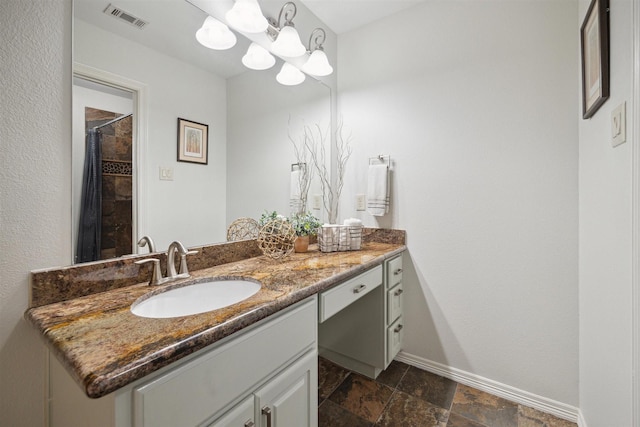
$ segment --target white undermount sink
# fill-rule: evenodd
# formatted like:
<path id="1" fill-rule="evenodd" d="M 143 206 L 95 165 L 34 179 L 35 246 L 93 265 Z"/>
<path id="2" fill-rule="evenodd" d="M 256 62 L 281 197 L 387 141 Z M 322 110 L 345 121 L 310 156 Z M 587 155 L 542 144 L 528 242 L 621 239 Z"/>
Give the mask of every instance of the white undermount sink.
<path id="1" fill-rule="evenodd" d="M 258 283 L 246 280 L 233 279 L 231 280 L 211 280 L 192 284 L 166 291 L 134 303 L 131 307 L 131 312 L 137 316 L 149 318 L 170 318 L 198 314 L 229 306 L 244 300 L 257 293 L 261 287 Z"/>

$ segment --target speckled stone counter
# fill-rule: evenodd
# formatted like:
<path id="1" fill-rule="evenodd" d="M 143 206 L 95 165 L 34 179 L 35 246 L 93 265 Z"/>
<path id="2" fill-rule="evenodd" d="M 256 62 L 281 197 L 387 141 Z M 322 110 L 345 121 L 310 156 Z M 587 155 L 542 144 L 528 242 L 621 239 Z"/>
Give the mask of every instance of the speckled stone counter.
<path id="1" fill-rule="evenodd" d="M 43 337 L 46 343 L 89 397 L 101 397 L 261 320 L 291 305 L 362 272 L 405 250 L 403 231 L 402 239 L 382 238 L 377 241 L 364 241 L 361 251 L 321 253 L 314 244 L 307 253 L 293 254 L 280 262 L 261 256 L 254 257 L 193 271 L 191 278 L 155 287 L 140 283 L 31 308 L 24 315 Z M 263 286 L 258 293 L 243 301 L 228 307 L 196 315 L 165 319 L 151 319 L 134 316 L 129 308 L 138 298 L 211 277 L 222 278 L 250 278 L 260 282 Z"/>

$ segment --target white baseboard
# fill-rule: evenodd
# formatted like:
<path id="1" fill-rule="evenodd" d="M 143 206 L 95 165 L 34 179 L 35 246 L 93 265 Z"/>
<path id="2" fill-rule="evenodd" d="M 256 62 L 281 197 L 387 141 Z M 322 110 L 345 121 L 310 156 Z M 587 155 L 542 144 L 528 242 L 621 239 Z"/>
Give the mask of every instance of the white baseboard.
<path id="1" fill-rule="evenodd" d="M 504 384 L 455 368 L 401 351 L 396 357 L 395 360 L 411 365 L 474 388 L 541 411 L 572 422 L 577 423 L 581 427 L 587 427 L 578 408 L 547 398 Z M 582 423 L 579 423 L 579 418 Z"/>

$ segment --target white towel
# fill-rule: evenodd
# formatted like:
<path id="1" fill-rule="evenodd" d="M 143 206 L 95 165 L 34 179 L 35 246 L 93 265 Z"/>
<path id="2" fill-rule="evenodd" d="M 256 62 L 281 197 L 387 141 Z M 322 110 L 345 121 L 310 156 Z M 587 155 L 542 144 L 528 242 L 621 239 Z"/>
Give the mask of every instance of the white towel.
<path id="1" fill-rule="evenodd" d="M 301 171 L 299 169 L 291 171 L 290 186 L 290 206 L 291 214 L 301 213 L 300 212 L 302 206 L 300 186 L 300 175 Z"/>
<path id="2" fill-rule="evenodd" d="M 369 165 L 368 177 L 367 200 L 367 209 L 370 214 L 374 216 L 382 216 L 389 212 L 389 170 L 386 164 Z"/>

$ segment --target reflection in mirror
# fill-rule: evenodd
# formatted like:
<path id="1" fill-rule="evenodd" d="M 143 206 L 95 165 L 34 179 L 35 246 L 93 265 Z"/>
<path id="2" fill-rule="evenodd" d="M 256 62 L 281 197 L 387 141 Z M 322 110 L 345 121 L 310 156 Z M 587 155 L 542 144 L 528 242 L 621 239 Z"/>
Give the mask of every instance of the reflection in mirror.
<path id="1" fill-rule="evenodd" d="M 309 76 L 301 86 L 287 87 L 277 84 L 275 76 L 283 64 L 280 59 L 272 69 L 265 71 L 247 70 L 240 62 L 250 43 L 239 33 L 237 46 L 224 52 L 206 49 L 195 40 L 195 33 L 208 15 L 185 1 L 140 0 L 119 2 L 118 7 L 147 23 L 142 29 L 103 13 L 109 1 L 89 0 L 74 0 L 74 60 L 83 77 L 94 74 L 89 80 L 107 84 L 111 97 L 129 98 L 130 107 L 106 106 L 98 101 L 105 93 L 104 87 L 77 80 L 74 86 L 74 105 L 73 194 L 74 230 L 78 230 L 85 137 L 85 107 L 116 113 L 133 112 L 132 187 L 130 200 L 131 234 L 126 244 L 129 250 L 116 249 L 105 251 L 107 257 L 137 252 L 136 241 L 145 234 L 155 239 L 158 250 L 164 250 L 172 240 L 179 240 L 187 246 L 203 245 L 226 240 L 226 226 L 238 217 L 258 217 L 266 210 L 275 210 L 286 215 L 289 211 L 291 164 L 297 161 L 289 137 L 298 138 L 304 125 L 319 125 L 328 130 L 330 123 L 330 89 Z M 177 117 L 208 125 L 208 164 L 204 165 L 177 161 Z M 319 193 L 319 186 L 313 181 L 310 195 Z M 114 85 L 121 91 L 114 90 L 110 77 L 121 82 Z M 132 82 L 133 89 L 122 82 Z M 320 217 L 320 210 L 311 211 Z"/>
<path id="2" fill-rule="evenodd" d="M 132 117 L 133 107 L 133 92 L 123 90 L 74 77 L 74 122 L 83 123 L 83 126 L 78 126 L 76 138 L 80 140 L 86 139 L 86 144 L 78 146 L 73 153 L 76 157 L 72 163 L 74 169 L 73 176 L 79 177 L 74 203 L 80 209 L 74 209 L 74 223 L 79 225 L 74 230 L 73 242 L 77 242 L 75 262 L 83 262 L 116 257 L 131 253 L 132 241 L 135 230 L 132 201 L 133 191 L 132 169 L 133 159 Z"/>

